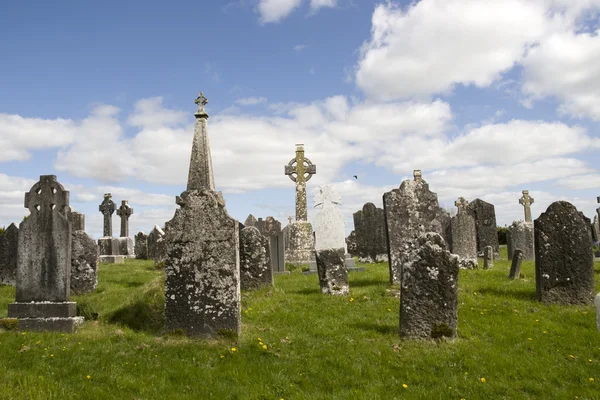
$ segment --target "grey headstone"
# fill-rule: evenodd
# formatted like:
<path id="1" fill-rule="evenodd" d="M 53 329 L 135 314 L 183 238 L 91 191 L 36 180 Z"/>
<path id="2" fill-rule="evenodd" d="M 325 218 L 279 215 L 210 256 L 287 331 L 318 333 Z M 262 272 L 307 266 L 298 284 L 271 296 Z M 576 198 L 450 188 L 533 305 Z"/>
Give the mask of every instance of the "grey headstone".
<path id="1" fill-rule="evenodd" d="M 499 258 L 499 245 L 494 205 L 480 199 L 476 199 L 468 204 L 467 211 L 475 218 L 477 239 L 477 247 L 478 255 L 483 255 L 484 248 L 487 246 L 492 246 L 496 258 Z"/>
<path id="2" fill-rule="evenodd" d="M 244 223 L 244 227 L 251 227 L 249 226 L 256 227 L 257 225 L 257 220 L 251 213 L 246 219 Z"/>
<path id="3" fill-rule="evenodd" d="M 263 229 L 261 233 L 269 239 L 270 256 L 273 273 L 288 273 L 285 268 L 285 260 L 284 237 L 281 227 L 281 223 L 272 216 L 267 216 L 264 222 Z"/>
<path id="4" fill-rule="evenodd" d="M 348 253 L 352 255 L 353 256 L 359 257 L 358 248 L 357 236 L 355 231 L 353 229 L 350 234 L 346 239 L 346 246 L 348 250 Z M 365 261 L 360 261 L 363 262 L 367 262 Z"/>
<path id="5" fill-rule="evenodd" d="M 413 242 L 402 266 L 402 276 L 400 302 L 400 336 L 410 338 L 438 339 L 443 337 L 452 338 L 456 337 L 458 310 L 458 278 L 459 266 L 458 257 L 446 250 L 446 244 L 441 235 L 431 232 L 422 235 Z"/>
<path id="6" fill-rule="evenodd" d="M 476 269 L 478 266 L 477 259 L 476 228 L 475 219 L 467 211 L 467 201 L 461 197 L 455 203 L 458 209 L 457 214 L 452 219 L 451 225 L 452 227 L 452 253 L 459 256 L 459 262 L 461 269 Z"/>
<path id="7" fill-rule="evenodd" d="M 263 235 L 271 236 L 272 235 L 278 235 L 282 230 L 281 226 L 281 222 L 277 220 L 273 217 L 272 216 L 268 216 L 265 220 L 264 229 Z"/>
<path id="8" fill-rule="evenodd" d="M 327 249 L 315 250 L 315 255 L 320 286 L 322 294 L 339 295 L 349 294 L 348 274 L 345 263 L 345 248 L 339 248 L 337 249 Z"/>
<path id="9" fill-rule="evenodd" d="M 103 237 L 112 237 L 112 216 L 116 209 L 116 205 L 112 200 L 112 193 L 105 193 L 103 202 L 99 205 L 99 210 L 103 215 Z"/>
<path id="10" fill-rule="evenodd" d="M 98 240 L 98 244 L 100 252 L 101 257 L 108 256 L 115 256 L 120 255 L 119 248 L 119 239 L 110 237 L 104 237 L 99 239 Z"/>
<path id="11" fill-rule="evenodd" d="M 287 244 L 288 246 L 285 251 L 285 262 L 298 265 L 299 264 L 308 264 L 314 249 L 314 244 L 312 226 L 309 222 L 303 221 L 298 222 L 293 222 L 287 226 Z"/>
<path id="12" fill-rule="evenodd" d="M 506 232 L 507 250 L 507 258 L 508 260 L 512 260 L 513 249 L 512 248 L 512 239 L 510 231 L 510 228 L 507 228 Z"/>
<path id="13" fill-rule="evenodd" d="M 509 252 L 508 258 L 512 260 L 512 252 L 518 249 L 522 251 L 524 260 L 535 260 L 533 223 L 520 220 L 518 220 L 513 222 L 508 229 L 510 233 L 507 237 L 507 240 L 510 240 L 510 245 L 506 247 Z"/>
<path id="14" fill-rule="evenodd" d="M 488 245 L 484 247 L 483 252 L 483 269 L 487 270 L 488 269 L 493 268 L 493 264 L 495 256 L 494 252 L 493 247 Z"/>
<path id="15" fill-rule="evenodd" d="M 592 249 L 593 244 L 589 227 L 591 222 L 569 202 L 563 201 L 558 201 L 551 204 L 534 222 L 535 232 L 535 245 L 536 253 L 535 257 L 536 285 L 538 300 L 547 303 L 570 304 L 591 304 L 594 296 L 594 269 Z"/>
<path id="16" fill-rule="evenodd" d="M 255 289 L 264 286 L 273 286 L 273 271 L 270 258 L 270 250 L 269 239 L 261 234 L 257 228 L 252 226 L 247 226 L 240 233 L 240 281 L 241 289 Z"/>
<path id="17" fill-rule="evenodd" d="M 155 259 L 156 247 L 156 242 L 165 235 L 164 231 L 157 225 L 156 225 L 147 237 L 147 255 L 148 259 Z"/>
<path id="18" fill-rule="evenodd" d="M 595 298 L 596 317 L 596 322 L 598 331 L 600 332 L 600 293 L 598 293 Z"/>
<path id="19" fill-rule="evenodd" d="M 522 251 L 517 249 L 513 252 L 513 256 L 512 260 L 511 267 L 509 274 L 509 279 L 519 279 L 521 266 L 523 260 Z"/>
<path id="20" fill-rule="evenodd" d="M 156 268 L 162 269 L 164 263 L 167 256 L 167 246 L 166 235 L 165 237 L 161 237 L 155 242 L 154 246 L 153 257 L 155 269 Z"/>
<path id="21" fill-rule="evenodd" d="M 0 235 L 0 285 L 10 285 L 14 286 L 16 284 L 17 266 L 18 241 L 19 239 L 19 230 L 15 224 L 12 222 L 2 235 Z"/>
<path id="22" fill-rule="evenodd" d="M 148 259 L 148 237 L 145 233 L 140 231 L 135 236 L 135 243 L 134 248 L 135 254 L 137 259 Z"/>
<path id="23" fill-rule="evenodd" d="M 82 230 L 72 232 L 71 272 L 70 287 L 73 294 L 81 294 L 93 292 L 97 288 L 98 277 L 99 249 L 95 241 L 91 238 Z"/>
<path id="24" fill-rule="evenodd" d="M 25 206 L 31 213 L 29 217 L 21 222 L 19 229 L 17 267 L 16 302 L 8 305 L 8 318 L 19 318 L 19 328 L 35 330 L 58 330 L 71 332 L 84 320 L 74 315 L 75 303 L 69 302 L 70 286 L 71 252 L 72 239 L 71 232 L 71 224 L 65 215 L 65 210 L 69 205 L 69 194 L 53 175 L 40 176 L 40 181 L 33 185 L 30 191 L 25 194 Z"/>
<path id="25" fill-rule="evenodd" d="M 85 231 L 85 215 L 81 213 L 72 211 L 68 213 L 68 218 L 71 223 L 73 232 L 74 231 Z"/>
<path id="26" fill-rule="evenodd" d="M 353 214 L 354 227 L 353 250 L 348 249 L 350 254 L 358 256 L 359 262 L 371 263 L 387 261 L 387 235 L 385 227 L 385 223 L 384 210 L 375 206 L 373 203 L 366 203 L 360 210 Z"/>
<path id="27" fill-rule="evenodd" d="M 419 170 L 415 170 L 414 180 L 404 180 L 399 188 L 383 194 L 384 214 L 388 241 L 387 245 L 390 270 L 390 283 L 396 283 L 400 281 L 401 266 L 400 262 L 401 254 L 409 249 L 411 243 L 422 234 L 432 230 L 440 224 L 436 219 L 439 207 L 437 194 L 429 190 L 429 185 L 423 180 Z"/>

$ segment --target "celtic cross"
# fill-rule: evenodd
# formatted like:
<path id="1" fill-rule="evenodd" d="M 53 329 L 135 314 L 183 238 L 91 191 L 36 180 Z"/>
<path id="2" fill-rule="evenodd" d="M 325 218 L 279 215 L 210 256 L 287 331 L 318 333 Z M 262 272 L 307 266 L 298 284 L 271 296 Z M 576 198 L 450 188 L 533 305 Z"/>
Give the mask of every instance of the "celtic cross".
<path id="1" fill-rule="evenodd" d="M 103 214 L 104 218 L 103 231 L 103 237 L 112 237 L 112 223 L 111 219 L 116 207 L 115 203 L 111 200 L 112 194 L 110 193 L 105 193 L 103 201 L 99 207 L 99 211 Z"/>
<path id="2" fill-rule="evenodd" d="M 531 211 L 530 205 L 534 203 L 534 198 L 530 197 L 529 195 L 529 191 L 527 190 L 523 190 L 522 193 L 523 195 L 521 199 L 519 199 L 519 203 L 524 206 L 525 222 L 532 222 Z"/>
<path id="3" fill-rule="evenodd" d="M 129 206 L 127 200 L 122 200 L 122 204 L 117 211 L 117 215 L 121 218 L 121 228 L 120 237 L 129 237 L 129 228 L 128 221 L 129 217 L 134 213 L 134 209 Z"/>
<path id="4" fill-rule="evenodd" d="M 58 182 L 55 175 L 42 175 L 37 183 L 33 185 L 29 192 L 25 193 L 24 206 L 29 209 L 32 215 L 35 214 L 47 215 L 51 212 L 56 211 L 64 215 L 65 208 L 69 206 L 69 192 L 65 190 L 63 186 Z"/>
<path id="5" fill-rule="evenodd" d="M 316 172 L 316 166 L 308 158 L 304 157 L 304 149 L 303 144 L 296 144 L 296 157 L 289 162 L 285 167 L 285 175 L 288 175 L 292 181 L 296 183 L 296 221 L 307 221 L 307 215 L 306 183 Z"/>

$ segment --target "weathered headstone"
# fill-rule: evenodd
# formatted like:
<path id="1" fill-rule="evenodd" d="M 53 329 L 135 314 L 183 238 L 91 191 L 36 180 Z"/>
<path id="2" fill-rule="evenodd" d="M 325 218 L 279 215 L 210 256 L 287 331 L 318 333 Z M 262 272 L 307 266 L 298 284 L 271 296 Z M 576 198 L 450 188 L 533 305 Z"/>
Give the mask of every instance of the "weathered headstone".
<path id="1" fill-rule="evenodd" d="M 256 227 L 258 222 L 256 218 L 251 214 L 249 214 L 244 223 L 244 227 Z"/>
<path id="2" fill-rule="evenodd" d="M 112 216 L 116 209 L 116 205 L 112 200 L 112 193 L 105 193 L 103 202 L 99 205 L 99 210 L 103 215 L 103 237 L 97 240 L 100 251 L 100 261 L 107 263 L 124 263 L 124 257 L 120 255 L 119 240 L 112 237 Z"/>
<path id="3" fill-rule="evenodd" d="M 454 203 L 457 207 L 457 214 L 452 219 L 451 225 L 452 227 L 452 253 L 459 256 L 460 269 L 473 269 L 478 268 L 477 257 L 476 234 L 476 227 L 475 220 L 472 215 L 467 212 L 468 201 L 461 197 Z"/>
<path id="4" fill-rule="evenodd" d="M 358 246 L 356 231 L 355 233 L 354 229 L 346 239 L 346 246 L 348 250 L 348 254 L 349 252 L 354 258 L 354 256 L 359 257 L 358 249 L 359 244 Z M 371 261 L 366 261 L 362 260 L 359 258 L 359 262 L 373 262 Z M 386 254 L 386 258 L 387 260 L 387 256 Z"/>
<path id="5" fill-rule="evenodd" d="M 509 279 L 519 279 L 521 266 L 523 259 L 522 251 L 517 249 L 513 253 L 512 261 L 510 270 L 509 275 Z"/>
<path id="6" fill-rule="evenodd" d="M 165 237 L 167 253 L 165 261 L 166 280 L 165 285 L 165 317 L 167 330 L 181 330 L 192 336 L 208 336 L 213 337 L 220 333 L 239 333 L 241 324 L 240 313 L 240 262 L 238 222 L 227 213 L 221 192 L 215 190 L 207 126 L 208 115 L 203 108 L 208 101 L 201 92 L 195 102 L 198 106 L 198 110 L 195 114 L 196 119 L 187 188 L 175 201 L 181 207 L 176 210 L 173 218 L 167 223 Z"/>
<path id="7" fill-rule="evenodd" d="M 71 223 L 72 229 L 74 231 L 85 231 L 85 215 L 81 213 L 73 211 L 68 212 L 68 218 Z"/>
<path id="8" fill-rule="evenodd" d="M 83 294 L 92 292 L 96 289 L 98 281 L 99 247 L 95 241 L 85 233 L 85 215 L 74 211 L 69 210 L 67 216 L 72 228 L 71 261 L 70 289 L 73 294 Z M 65 209 L 67 211 L 69 207 Z"/>
<path id="9" fill-rule="evenodd" d="M 477 249 L 478 255 L 483 255 L 483 252 L 486 246 L 492 246 L 495 258 L 499 258 L 499 245 L 494 205 L 480 199 L 476 199 L 468 204 L 467 211 L 475 218 L 477 239 Z"/>
<path id="10" fill-rule="evenodd" d="M 525 222 L 532 222 L 531 211 L 531 206 L 534 202 L 534 198 L 530 197 L 529 195 L 529 191 L 527 190 L 523 190 L 521 199 L 519 199 L 519 203 L 524 206 L 524 214 Z"/>
<path id="11" fill-rule="evenodd" d="M 595 298 L 596 317 L 596 322 L 598 331 L 600 332 L 600 293 L 598 293 Z"/>
<path id="12" fill-rule="evenodd" d="M 487 270 L 488 269 L 493 268 L 493 264 L 495 256 L 494 253 L 492 246 L 487 245 L 489 246 L 484 247 L 483 252 L 483 269 Z"/>
<path id="13" fill-rule="evenodd" d="M 8 318 L 18 318 L 18 326 L 20 330 L 73 332 L 77 326 L 83 322 L 83 317 L 76 317 L 76 303 L 69 301 L 71 257 L 71 225 L 66 216 L 66 209 L 69 205 L 69 194 L 53 175 L 43 175 L 25 196 L 25 206 L 31 213 L 28 218 L 21 222 L 19 229 L 17 268 L 16 301 L 8 305 Z"/>
<path id="14" fill-rule="evenodd" d="M 18 241 L 19 239 L 19 230 L 15 224 L 11 223 L 4 233 L 0 235 L 0 285 L 9 285 L 13 286 L 16 284 L 17 266 Z"/>
<path id="15" fill-rule="evenodd" d="M 446 244 L 441 235 L 431 232 L 422 235 L 413 241 L 402 265 L 402 275 L 400 301 L 400 336 L 408 338 L 439 339 L 456 337 L 458 313 L 458 281 L 459 264 L 458 257 L 446 250 Z"/>
<path id="16" fill-rule="evenodd" d="M 315 249 L 317 269 L 321 291 L 323 294 L 338 295 L 344 295 L 349 293 L 348 273 L 345 264 L 345 248 L 334 249 L 331 248 L 327 249 Z"/>
<path id="17" fill-rule="evenodd" d="M 137 259 L 148 259 L 148 235 L 141 231 L 135 235 L 135 243 L 134 247 L 135 255 Z"/>
<path id="18" fill-rule="evenodd" d="M 255 289 L 264 286 L 273 286 L 273 271 L 270 258 L 270 252 L 269 239 L 261 234 L 257 228 L 253 226 L 246 226 L 240 233 L 240 281 L 241 289 Z"/>
<path id="19" fill-rule="evenodd" d="M 357 255 L 359 262 L 369 263 L 380 262 L 388 262 L 387 247 L 387 241 L 385 223 L 384 210 L 375 206 L 373 203 L 366 203 L 360 210 L 353 214 L 355 238 L 353 238 L 356 248 L 353 252 L 348 249 L 349 253 L 353 255 Z"/>
<path id="20" fill-rule="evenodd" d="M 304 148 L 303 144 L 296 144 L 296 157 L 289 162 L 285 167 L 285 173 L 296 185 L 296 221 L 288 224 L 288 248 L 286 248 L 286 262 L 293 264 L 308 264 L 314 249 L 313 232 L 311 224 L 307 220 L 306 182 L 316 173 L 316 166 L 309 159 L 304 156 Z"/>
<path id="21" fill-rule="evenodd" d="M 280 274 L 289 274 L 289 271 L 286 271 L 285 266 L 284 234 L 281 228 L 281 223 L 272 216 L 268 216 L 262 225 L 259 224 L 259 231 L 269 239 L 270 256 L 273 273 Z"/>
<path id="22" fill-rule="evenodd" d="M 129 258 L 134 258 L 135 256 L 133 240 L 129 235 L 129 220 L 130 216 L 134 213 L 134 209 L 128 205 L 128 200 L 122 200 L 122 204 L 117 211 L 117 215 L 121 218 L 121 225 L 119 241 L 119 254 L 125 256 Z"/>
<path id="23" fill-rule="evenodd" d="M 544 303 L 573 304 L 591 304 L 594 296 L 594 271 L 591 233 L 589 227 L 591 221 L 580 212 L 570 203 L 565 201 L 558 201 L 553 203 L 534 221 L 535 235 L 535 263 L 537 298 Z"/>
<path id="24" fill-rule="evenodd" d="M 156 246 L 157 241 L 165 236 L 165 232 L 157 225 L 151 231 L 147 237 L 147 255 L 148 259 L 156 259 L 156 255 L 157 251 Z"/>
<path id="25" fill-rule="evenodd" d="M 383 200 L 387 242 L 387 247 L 390 271 L 390 283 L 400 283 L 401 263 L 402 253 L 408 251 L 412 242 L 423 233 L 434 231 L 441 234 L 441 232 L 435 231 L 440 225 L 436 219 L 439 207 L 437 194 L 429 190 L 429 186 L 423 178 L 420 170 L 414 170 L 414 180 L 404 180 L 399 188 L 383 194 Z"/>
<path id="26" fill-rule="evenodd" d="M 507 240 L 509 244 L 507 246 L 508 258 L 512 260 L 512 253 L 517 249 L 522 251 L 524 260 L 531 260 L 535 259 L 534 242 L 533 223 L 520 220 L 516 220 L 508 228 Z"/>

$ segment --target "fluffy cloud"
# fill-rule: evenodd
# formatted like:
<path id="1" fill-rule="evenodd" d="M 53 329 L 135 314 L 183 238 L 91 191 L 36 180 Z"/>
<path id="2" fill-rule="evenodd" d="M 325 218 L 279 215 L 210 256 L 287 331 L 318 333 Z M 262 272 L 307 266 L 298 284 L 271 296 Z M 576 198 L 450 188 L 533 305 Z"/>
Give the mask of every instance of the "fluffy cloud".
<path id="1" fill-rule="evenodd" d="M 311 0 L 310 2 L 310 6 L 311 10 L 315 11 L 320 9 L 323 8 L 332 8 L 336 6 L 338 2 L 338 0 Z"/>
<path id="2" fill-rule="evenodd" d="M 255 105 L 267 102 L 267 98 L 263 97 L 247 97 L 245 98 L 241 98 L 236 100 L 236 103 L 241 105 L 244 106 L 248 106 Z"/>
<path id="3" fill-rule="evenodd" d="M 300 6 L 303 0 L 260 0 L 257 8 L 260 15 L 260 21 L 263 23 L 274 23 L 282 20 L 292 13 L 293 10 Z"/>

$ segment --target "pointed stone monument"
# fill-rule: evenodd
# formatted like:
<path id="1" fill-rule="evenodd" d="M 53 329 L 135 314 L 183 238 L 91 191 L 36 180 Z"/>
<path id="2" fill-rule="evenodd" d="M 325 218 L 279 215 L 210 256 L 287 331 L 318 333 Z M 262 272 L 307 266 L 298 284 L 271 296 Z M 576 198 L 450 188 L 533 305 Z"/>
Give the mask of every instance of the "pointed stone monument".
<path id="1" fill-rule="evenodd" d="M 220 334 L 238 334 L 240 330 L 240 274 L 239 229 L 238 221 L 228 215 L 221 192 L 215 190 L 207 126 L 208 115 L 204 108 L 207 101 L 202 92 L 195 100 L 199 110 L 194 114 L 196 119 L 187 188 L 175 201 L 180 206 L 171 220 L 167 222 L 165 239 L 166 247 L 165 270 L 166 274 L 165 291 L 165 311 L 166 327 L 167 331 L 180 330 L 191 336 L 214 337 Z"/>
<path id="2" fill-rule="evenodd" d="M 314 249 L 314 244 L 311 225 L 307 220 L 307 210 L 306 183 L 316 172 L 316 166 L 309 159 L 304 156 L 304 148 L 303 144 L 296 144 L 296 157 L 289 162 L 285 167 L 285 173 L 296 185 L 296 221 L 289 224 L 287 228 L 288 243 L 288 247 L 285 254 L 287 263 L 296 264 L 308 264 Z"/>
<path id="3" fill-rule="evenodd" d="M 134 209 L 128 205 L 128 200 L 122 200 L 122 204 L 117 211 L 117 215 L 121 218 L 121 225 L 120 236 L 118 240 L 119 244 L 119 254 L 128 258 L 134 258 L 135 256 L 133 240 L 129 235 L 129 217 L 134 213 Z"/>
<path id="4" fill-rule="evenodd" d="M 103 237 L 97 240 L 100 250 L 100 262 L 107 263 L 124 263 L 124 257 L 119 254 L 119 240 L 112 237 L 112 216 L 116 209 L 116 205 L 112 200 L 112 193 L 105 193 L 103 202 L 99 205 L 99 210 L 103 215 L 104 219 L 103 230 Z"/>

